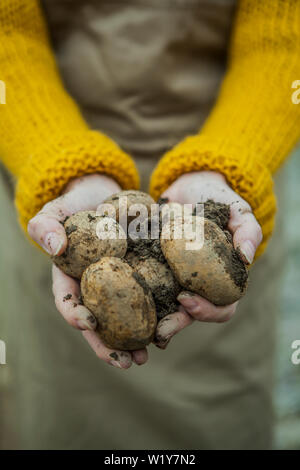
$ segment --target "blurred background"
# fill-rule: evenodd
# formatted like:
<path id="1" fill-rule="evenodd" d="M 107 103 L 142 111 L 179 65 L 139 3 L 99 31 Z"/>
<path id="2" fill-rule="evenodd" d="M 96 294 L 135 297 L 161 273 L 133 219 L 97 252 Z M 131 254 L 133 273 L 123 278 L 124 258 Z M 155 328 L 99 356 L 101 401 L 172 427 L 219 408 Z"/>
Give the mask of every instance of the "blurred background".
<path id="1" fill-rule="evenodd" d="M 285 217 L 285 233 L 287 242 L 287 257 L 283 277 L 283 288 L 281 292 L 280 315 L 278 320 L 277 341 L 277 370 L 275 394 L 276 419 L 275 440 L 276 447 L 280 449 L 300 449 L 300 365 L 294 365 L 291 361 L 292 350 L 291 345 L 293 341 L 300 338 L 300 149 L 298 149 L 287 162 L 284 169 L 287 178 L 285 207 L 289 207 Z"/>

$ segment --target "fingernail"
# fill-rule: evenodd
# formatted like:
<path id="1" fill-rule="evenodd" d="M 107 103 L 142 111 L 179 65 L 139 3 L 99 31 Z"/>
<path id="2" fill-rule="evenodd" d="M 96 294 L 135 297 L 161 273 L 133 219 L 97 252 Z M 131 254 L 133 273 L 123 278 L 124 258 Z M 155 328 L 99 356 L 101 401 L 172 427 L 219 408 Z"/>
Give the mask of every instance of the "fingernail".
<path id="1" fill-rule="evenodd" d="M 78 328 L 81 330 L 87 330 L 94 331 L 97 323 L 95 318 L 92 316 L 90 315 L 86 318 L 78 319 L 76 323 L 77 323 Z"/>
<path id="2" fill-rule="evenodd" d="M 171 315 L 170 317 L 166 316 L 159 322 L 156 334 L 157 339 L 163 339 L 163 340 L 168 336 L 169 336 L 174 329 L 176 322 L 174 324 L 174 316 Z"/>
<path id="3" fill-rule="evenodd" d="M 115 367 L 122 369 L 123 368 L 119 359 L 119 356 L 117 352 L 112 352 L 109 356 L 114 360 L 110 361 L 110 365 L 114 366 Z"/>
<path id="4" fill-rule="evenodd" d="M 159 348 L 160 349 L 166 349 L 171 339 L 171 335 L 168 336 L 164 338 L 161 338 L 155 342 L 154 341 L 155 346 Z"/>
<path id="5" fill-rule="evenodd" d="M 43 247 L 47 253 L 53 256 L 55 256 L 58 254 L 62 247 L 64 242 L 58 234 L 54 232 L 51 232 L 45 235 L 43 242 Z"/>
<path id="6" fill-rule="evenodd" d="M 121 362 L 115 361 L 111 361 L 110 364 L 115 367 L 122 369 L 122 367 L 120 363 Z"/>
<path id="7" fill-rule="evenodd" d="M 191 309 L 196 307 L 198 304 L 197 300 L 195 299 L 193 294 L 191 294 L 188 292 L 183 292 L 178 295 L 177 299 L 184 307 L 189 308 Z"/>
<path id="8" fill-rule="evenodd" d="M 182 298 L 193 298 L 196 294 L 192 292 L 188 291 L 181 291 L 179 295 L 177 296 L 177 300 L 181 299 Z"/>
<path id="9" fill-rule="evenodd" d="M 240 246 L 239 245 L 240 252 L 244 261 L 248 264 L 251 264 L 253 261 L 255 253 L 255 248 L 253 244 L 250 240 L 245 240 L 247 241 L 242 242 Z"/>
<path id="10" fill-rule="evenodd" d="M 154 342 L 154 344 L 158 347 L 162 349 L 165 349 L 167 345 L 176 331 L 176 322 L 175 324 L 173 320 L 164 321 L 162 320 L 161 324 L 160 324 L 156 334 L 156 338 Z"/>

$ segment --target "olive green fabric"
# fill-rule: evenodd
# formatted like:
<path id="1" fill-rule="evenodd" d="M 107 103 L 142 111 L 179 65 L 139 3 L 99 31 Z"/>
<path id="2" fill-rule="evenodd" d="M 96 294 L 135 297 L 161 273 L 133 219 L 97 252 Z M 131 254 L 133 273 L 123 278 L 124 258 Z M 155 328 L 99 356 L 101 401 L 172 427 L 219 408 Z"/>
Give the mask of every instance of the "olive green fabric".
<path id="1" fill-rule="evenodd" d="M 273 369 L 274 332 L 284 245 L 280 231 L 280 224 L 266 253 L 252 270 L 248 295 L 241 301 L 237 316 L 227 324 L 194 324 L 175 338 L 164 352 L 151 345 L 149 362 L 143 367 L 133 366 L 128 372 L 115 369 L 99 361 L 78 332 L 67 325 L 55 309 L 51 291 L 50 261 L 27 241 L 18 226 L 7 174 L 1 171 L 0 186 L 1 240 L 0 247 L 0 336 L 7 344 L 7 366 L 0 366 L 0 448 L 71 449 L 132 449 L 137 448 L 160 449 L 241 449 L 270 447 L 273 411 L 271 400 Z M 200 126 L 213 103 L 224 71 L 225 53 L 235 2 L 231 0 L 174 0 L 170 9 L 170 0 L 93 1 L 43 0 L 59 62 L 66 85 L 79 103 L 92 126 L 104 130 L 134 155 L 142 174 L 143 188 L 147 187 L 151 171 L 163 151 Z"/>

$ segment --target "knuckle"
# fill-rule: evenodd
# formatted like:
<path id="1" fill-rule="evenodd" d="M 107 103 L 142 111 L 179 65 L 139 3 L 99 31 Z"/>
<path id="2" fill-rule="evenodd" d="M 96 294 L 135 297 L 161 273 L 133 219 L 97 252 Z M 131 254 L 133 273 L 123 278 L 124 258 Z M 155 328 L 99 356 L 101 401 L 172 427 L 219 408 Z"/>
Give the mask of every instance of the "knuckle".
<path id="1" fill-rule="evenodd" d="M 45 204 L 42 210 L 43 212 L 44 213 L 51 212 L 57 203 L 55 199 L 54 201 L 50 201 Z"/>
<path id="2" fill-rule="evenodd" d="M 256 235 L 259 242 L 260 243 L 262 242 L 263 238 L 263 234 L 262 229 L 258 222 L 256 222 Z"/>
<path id="3" fill-rule="evenodd" d="M 41 212 L 43 214 L 52 217 L 61 219 L 64 218 L 65 214 L 65 209 L 62 203 L 61 197 L 46 203 L 43 208 Z"/>
<path id="4" fill-rule="evenodd" d="M 61 313 L 68 322 L 70 322 L 71 319 L 72 321 L 72 316 L 70 310 L 70 306 L 68 302 L 64 300 L 63 296 L 60 294 L 58 294 L 54 296 L 54 299 L 57 310 Z"/>
<path id="5" fill-rule="evenodd" d="M 31 219 L 28 223 L 27 228 L 27 230 L 30 236 L 33 237 L 35 233 L 38 226 L 38 219 L 36 215 L 35 217 Z"/>
<path id="6" fill-rule="evenodd" d="M 248 203 L 248 202 L 242 199 L 238 199 L 240 200 L 234 201 L 230 204 L 231 208 L 231 211 L 241 218 L 242 217 L 247 217 L 252 211 L 251 207 Z"/>
<path id="7" fill-rule="evenodd" d="M 194 319 L 197 319 L 198 321 L 207 322 L 211 322 L 214 315 L 213 311 L 201 310 L 199 310 L 198 313 L 193 315 Z"/>
<path id="8" fill-rule="evenodd" d="M 112 358 L 106 357 L 104 357 L 103 353 L 102 348 L 97 345 L 96 348 L 95 352 L 97 357 L 99 358 L 97 359 L 103 360 L 108 363 L 110 363 L 112 360 Z"/>
<path id="9" fill-rule="evenodd" d="M 252 209 L 250 205 L 247 201 L 243 200 L 242 199 L 241 208 L 242 206 L 242 210 L 245 214 L 248 213 L 252 213 Z"/>

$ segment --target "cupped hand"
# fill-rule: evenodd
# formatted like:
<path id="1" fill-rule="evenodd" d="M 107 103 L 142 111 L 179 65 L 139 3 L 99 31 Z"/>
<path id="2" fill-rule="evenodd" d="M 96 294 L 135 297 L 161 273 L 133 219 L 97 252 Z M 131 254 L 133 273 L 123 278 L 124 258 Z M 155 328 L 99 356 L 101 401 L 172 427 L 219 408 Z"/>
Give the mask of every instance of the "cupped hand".
<path id="1" fill-rule="evenodd" d="M 100 203 L 112 194 L 121 191 L 119 185 L 112 179 L 104 175 L 95 174 L 82 177 L 72 181 L 61 196 L 45 205 L 37 215 L 29 221 L 28 232 L 32 239 L 37 243 L 50 255 L 61 255 L 67 247 L 67 239 L 63 224 L 66 217 L 83 210 L 96 210 Z M 130 367 L 133 361 L 139 365 L 144 364 L 147 360 L 147 351 L 144 349 L 132 352 L 113 350 L 105 346 L 95 331 L 98 323 L 91 313 L 80 301 L 80 289 L 79 282 L 63 273 L 60 269 L 53 265 L 53 292 L 57 309 L 70 325 L 82 331 L 83 335 L 99 358 L 116 367 L 126 369 Z"/>
<path id="2" fill-rule="evenodd" d="M 184 204 L 194 204 L 204 202 L 210 199 L 214 201 L 230 205 L 230 216 L 228 228 L 232 234 L 234 247 L 239 249 L 244 262 L 248 265 L 252 263 L 257 249 L 262 240 L 262 232 L 249 204 L 235 192 L 231 188 L 227 183 L 225 177 L 220 173 L 208 171 L 186 173 L 178 178 L 161 196 L 170 200 Z M 163 318 L 157 326 L 156 341 L 157 346 L 164 349 L 174 335 L 197 320 L 204 322 L 215 322 L 219 323 L 228 321 L 235 313 L 238 302 L 225 306 L 216 306 L 198 295 L 184 291 L 179 294 L 178 299 L 180 306 L 178 311 Z"/>

